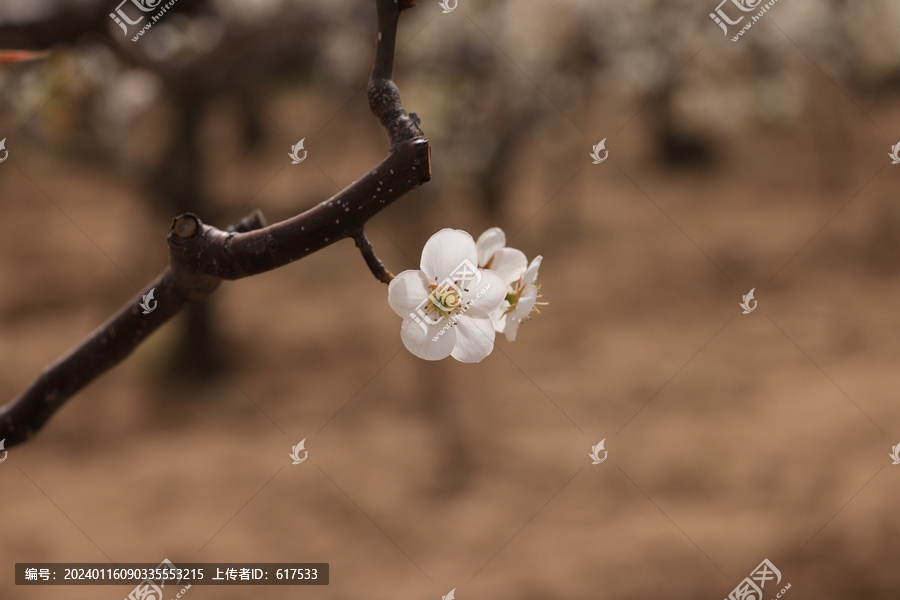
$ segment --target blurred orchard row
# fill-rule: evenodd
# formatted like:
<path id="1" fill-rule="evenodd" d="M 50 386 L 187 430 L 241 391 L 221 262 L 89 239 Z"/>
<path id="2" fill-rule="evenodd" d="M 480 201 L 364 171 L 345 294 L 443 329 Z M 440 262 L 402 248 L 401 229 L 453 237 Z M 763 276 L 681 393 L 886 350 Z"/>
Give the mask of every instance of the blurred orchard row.
<path id="1" fill-rule="evenodd" d="M 773 23 L 757 26 L 734 44 L 709 17 L 717 3 L 680 0 L 563 1 L 551 3 L 461 0 L 455 13 L 441 14 L 437 1 L 427 0 L 409 14 L 402 26 L 401 47 L 415 36 L 415 53 L 400 53 L 397 66 L 404 96 L 414 97 L 425 130 L 455 176 L 447 180 L 472 187 L 491 210 L 504 202 L 504 179 L 519 147 L 537 131 L 552 143 L 555 131 L 572 129 L 594 142 L 611 131 L 585 131 L 586 122 L 611 104 L 649 107 L 639 115 L 652 129 L 656 157 L 671 164 L 706 165 L 725 153 L 741 128 L 759 124 L 788 128 L 816 105 L 822 92 L 803 77 L 810 59 L 853 100 L 863 104 L 900 87 L 900 4 L 887 0 L 865 2 L 796 0 L 775 4 L 766 15 Z M 202 155 L 197 138 L 213 106 L 227 106 L 240 124 L 241 147 L 250 152 L 274 133 L 261 108 L 286 91 L 317 94 L 341 104 L 363 88 L 372 62 L 374 11 L 371 1 L 329 2 L 322 0 L 181 0 L 136 43 L 114 23 L 115 0 L 7 0 L 0 5 L 0 48 L 54 49 L 49 60 L 0 69 L 0 111 L 5 132 L 19 129 L 58 152 L 88 157 L 147 183 L 149 193 L 174 203 L 168 211 L 178 210 L 202 195 L 192 179 Z M 135 136 L 137 124 L 152 118 L 156 135 Z M 610 123 L 608 130 L 618 130 L 623 123 Z"/>
<path id="2" fill-rule="evenodd" d="M 900 4 L 891 0 L 795 0 L 775 4 L 764 19 L 734 44 L 710 18 L 717 0 L 567 0 L 554 3 L 460 0 L 453 13 L 443 14 L 436 0 L 425 0 L 403 18 L 395 75 L 408 110 L 418 113 L 442 174 L 421 193 L 471 198 L 491 223 L 510 205 L 524 150 L 541 144 L 550 170 L 567 171 L 573 154 L 556 150 L 576 145 L 584 156 L 599 139 L 628 137 L 639 130 L 644 158 L 664 168 L 709 170 L 726 161 L 743 132 L 760 127 L 787 131 L 805 124 L 814 132 L 824 182 L 839 177 L 833 165 L 853 160 L 851 124 L 834 107 L 849 100 L 862 111 L 900 89 Z M 267 154 L 285 160 L 289 148 L 302 137 L 313 154 L 317 135 L 338 115 L 372 121 L 363 95 L 373 58 L 375 23 L 374 3 L 312 0 L 181 0 L 134 43 L 139 24 L 124 32 L 110 16 L 118 7 L 135 14 L 130 0 L 6 0 L 0 4 L 0 49 L 51 49 L 46 59 L 0 67 L 0 131 L 13 151 L 26 140 L 49 153 L 119 176 L 150 202 L 162 221 L 187 210 L 223 227 L 237 216 L 226 206 L 243 206 L 254 190 L 226 186 L 226 174 Z M 302 126 L 289 122 L 280 108 L 299 99 L 317 110 Z M 210 326 L 200 309 L 191 308 L 191 329 L 200 341 Z"/>

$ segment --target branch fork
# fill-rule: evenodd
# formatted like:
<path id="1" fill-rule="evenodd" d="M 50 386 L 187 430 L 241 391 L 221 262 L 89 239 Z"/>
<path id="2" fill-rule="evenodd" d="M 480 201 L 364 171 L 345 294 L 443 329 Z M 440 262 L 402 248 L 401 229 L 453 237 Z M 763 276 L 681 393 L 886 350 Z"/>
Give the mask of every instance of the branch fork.
<path id="1" fill-rule="evenodd" d="M 430 179 L 430 146 L 419 126 L 418 118 L 403 109 L 398 88 L 391 79 L 397 27 L 401 11 L 416 4 L 408 1 L 376 0 L 378 23 L 375 63 L 368 87 L 369 106 L 391 137 L 388 156 L 362 177 L 324 202 L 284 221 L 267 225 L 262 213 L 257 210 L 224 230 L 203 223 L 198 216 L 187 212 L 174 219 L 167 236 L 170 264 L 163 272 L 71 351 L 44 369 L 43 373 L 14 400 L 0 409 L 0 439 L 5 439 L 7 449 L 30 439 L 66 401 L 94 379 L 126 358 L 142 341 L 191 303 L 203 300 L 215 292 L 222 280 L 234 280 L 279 268 L 346 238 L 353 238 L 373 276 L 387 284 L 394 277 L 377 257 L 364 231 L 365 224 L 388 205 Z M 145 316 L 138 306 L 142 297 L 155 289 L 157 308 Z"/>

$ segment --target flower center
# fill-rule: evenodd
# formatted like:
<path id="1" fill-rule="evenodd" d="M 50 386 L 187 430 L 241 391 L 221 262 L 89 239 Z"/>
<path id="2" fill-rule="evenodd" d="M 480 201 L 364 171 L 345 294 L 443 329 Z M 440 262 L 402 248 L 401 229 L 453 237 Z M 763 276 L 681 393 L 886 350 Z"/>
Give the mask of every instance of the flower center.
<path id="1" fill-rule="evenodd" d="M 461 300 L 458 289 L 448 284 L 440 286 L 435 286 L 429 298 L 430 302 L 429 307 L 441 316 L 447 316 L 461 306 Z"/>

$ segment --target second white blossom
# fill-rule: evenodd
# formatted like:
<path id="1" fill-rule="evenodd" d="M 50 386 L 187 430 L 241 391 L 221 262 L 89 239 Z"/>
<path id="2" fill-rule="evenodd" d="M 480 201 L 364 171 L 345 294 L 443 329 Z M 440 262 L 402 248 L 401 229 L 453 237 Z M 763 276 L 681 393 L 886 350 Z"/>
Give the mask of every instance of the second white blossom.
<path id="1" fill-rule="evenodd" d="M 491 314 L 492 324 L 496 332 L 503 333 L 509 341 L 515 341 L 519 326 L 536 308 L 537 300 L 540 296 L 539 286 L 536 281 L 543 256 L 538 256 L 529 263 L 524 253 L 517 249 L 506 247 L 506 237 L 501 228 L 493 227 L 481 234 L 476 242 L 479 267 L 491 269 L 503 278 L 507 293 L 500 307 Z"/>

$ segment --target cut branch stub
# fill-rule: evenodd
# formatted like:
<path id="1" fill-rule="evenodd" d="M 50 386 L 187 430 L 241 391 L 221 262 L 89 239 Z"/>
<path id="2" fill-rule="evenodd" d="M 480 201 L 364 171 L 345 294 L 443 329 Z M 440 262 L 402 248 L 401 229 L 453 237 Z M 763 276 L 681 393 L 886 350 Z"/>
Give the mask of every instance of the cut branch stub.
<path id="1" fill-rule="evenodd" d="M 195 235 L 199 228 L 200 224 L 199 218 L 192 214 L 189 213 L 175 218 L 171 229 L 174 235 L 181 239 L 187 239 Z"/>

